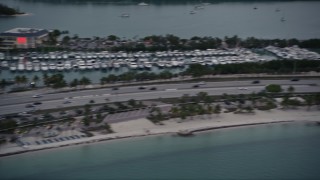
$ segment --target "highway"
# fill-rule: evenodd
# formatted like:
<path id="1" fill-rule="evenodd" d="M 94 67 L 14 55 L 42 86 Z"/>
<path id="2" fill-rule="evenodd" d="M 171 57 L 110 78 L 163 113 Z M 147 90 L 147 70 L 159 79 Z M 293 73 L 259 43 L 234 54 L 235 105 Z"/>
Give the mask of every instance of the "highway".
<path id="1" fill-rule="evenodd" d="M 36 105 L 36 109 L 51 109 L 64 107 L 77 106 L 88 104 L 90 100 L 94 100 L 97 103 L 105 103 L 107 98 L 111 102 L 122 101 L 126 101 L 130 99 L 141 100 L 163 98 L 180 97 L 184 94 L 195 95 L 201 91 L 206 92 L 210 95 L 222 95 L 223 93 L 232 94 L 248 94 L 254 92 L 258 92 L 264 89 L 267 84 L 281 84 L 283 89 L 287 89 L 290 85 L 294 87 L 296 92 L 320 92 L 320 79 L 313 79 L 311 80 L 302 80 L 298 81 L 282 80 L 260 80 L 260 84 L 252 84 L 252 81 L 235 81 L 213 82 L 205 82 L 205 84 L 197 83 L 166 84 L 144 86 L 146 89 L 139 89 L 140 86 L 133 86 L 121 87 L 117 90 L 112 90 L 111 88 L 97 89 L 51 94 L 45 94 L 40 98 L 33 98 L 33 92 L 6 94 L 0 95 L 1 100 L 0 105 L 0 115 L 23 112 L 32 110 L 32 108 L 26 108 L 26 105 L 38 101 L 43 103 L 39 105 Z M 198 88 L 193 86 L 197 84 L 201 84 Z M 150 90 L 151 87 L 156 87 L 156 90 Z M 65 101 L 70 101 L 70 103 L 64 104 Z M 309 85 L 313 83 L 313 87 Z"/>

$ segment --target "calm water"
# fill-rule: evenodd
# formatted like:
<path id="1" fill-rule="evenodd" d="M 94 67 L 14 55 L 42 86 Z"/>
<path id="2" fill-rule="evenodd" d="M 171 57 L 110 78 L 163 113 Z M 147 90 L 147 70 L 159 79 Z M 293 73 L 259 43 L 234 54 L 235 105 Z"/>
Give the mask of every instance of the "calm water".
<path id="1" fill-rule="evenodd" d="M 10 157 L 0 158 L 0 169 L 1 179 L 180 179 L 219 179 L 223 178 L 236 179 L 319 179 L 320 175 L 319 169 L 320 165 L 319 151 L 320 147 L 320 127 L 315 125 L 297 124 L 276 124 L 215 131 L 199 134 L 194 137 L 188 138 L 165 136 L 151 137 L 100 143 L 91 145 L 79 146 L 18 155 Z"/>
<path id="2" fill-rule="evenodd" d="M 181 37 L 204 36 L 209 36 L 220 37 L 237 35 L 241 37 L 247 37 L 252 36 L 262 38 L 296 38 L 301 39 L 316 38 L 320 38 L 320 10 L 319 12 L 320 2 L 301 1 L 291 2 L 227 2 L 217 3 L 206 6 L 201 10 L 197 10 L 196 14 L 191 15 L 189 11 L 194 10 L 195 4 L 170 4 L 143 6 L 139 6 L 135 4 L 128 4 L 124 5 L 88 3 L 83 4 L 71 3 L 58 3 L 30 2 L 15 0 L 1 0 L 1 2 L 20 9 L 25 12 L 32 13 L 32 16 L 4 18 L 0 18 L 0 31 L 4 31 L 16 27 L 27 27 L 69 30 L 71 35 L 77 34 L 84 37 L 100 36 L 104 37 L 111 34 L 127 38 L 138 38 L 154 34 L 158 35 L 173 34 Z M 131 18 L 120 18 L 121 13 L 129 13 Z M 287 21 L 281 22 L 282 16 Z M 254 7 L 259 8 L 254 11 Z M 281 10 L 276 13 L 276 9 Z"/>

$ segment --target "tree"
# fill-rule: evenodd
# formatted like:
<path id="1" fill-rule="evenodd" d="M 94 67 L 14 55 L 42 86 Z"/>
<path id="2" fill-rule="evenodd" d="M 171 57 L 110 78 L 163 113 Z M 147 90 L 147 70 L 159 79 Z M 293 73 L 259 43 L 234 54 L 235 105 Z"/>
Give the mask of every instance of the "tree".
<path id="1" fill-rule="evenodd" d="M 307 107 L 308 112 L 310 110 L 310 106 L 312 105 L 314 101 L 314 97 L 310 95 L 308 95 L 304 97 Z"/>
<path id="2" fill-rule="evenodd" d="M 265 88 L 267 92 L 276 93 L 283 91 L 282 90 L 281 86 L 276 84 L 269 84 L 271 85 L 267 85 Z"/>
<path id="3" fill-rule="evenodd" d="M 91 83 L 90 79 L 87 78 L 87 77 L 83 77 L 79 80 L 79 84 L 82 85 L 89 85 Z"/>
<path id="4" fill-rule="evenodd" d="M 129 105 L 134 108 L 134 106 L 135 108 L 137 104 L 135 100 L 134 99 L 130 99 L 128 102 L 128 106 Z"/>
<path id="5" fill-rule="evenodd" d="M 21 83 L 25 84 L 25 86 L 28 81 L 28 78 L 24 75 L 22 76 L 21 77 Z"/>
<path id="6" fill-rule="evenodd" d="M 287 90 L 289 93 L 293 93 L 295 90 L 296 89 L 292 86 L 289 86 Z"/>
<path id="7" fill-rule="evenodd" d="M 218 116 L 221 112 L 221 108 L 219 104 L 217 104 L 214 109 L 214 113 Z"/>
<path id="8" fill-rule="evenodd" d="M 19 86 L 21 82 L 21 78 L 18 74 L 18 76 L 15 76 L 14 80 L 17 85 L 18 83 L 18 87 Z"/>
<path id="9" fill-rule="evenodd" d="M 70 81 L 70 85 L 71 87 L 75 87 L 80 84 L 79 83 L 78 79 L 74 79 L 71 83 Z"/>

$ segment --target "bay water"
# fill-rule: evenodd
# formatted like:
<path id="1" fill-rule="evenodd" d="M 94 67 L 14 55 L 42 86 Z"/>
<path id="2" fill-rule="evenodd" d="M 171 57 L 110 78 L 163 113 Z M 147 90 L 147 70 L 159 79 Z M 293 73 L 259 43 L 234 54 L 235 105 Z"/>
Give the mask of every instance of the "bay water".
<path id="1" fill-rule="evenodd" d="M 1 179 L 128 179 L 320 179 L 320 158 L 319 154 L 320 144 L 320 127 L 312 123 L 285 123 L 216 130 L 208 132 L 200 133 L 193 137 L 187 138 L 169 135 L 127 139 L 68 147 L 64 148 L 34 152 L 0 158 L 0 169 Z"/>

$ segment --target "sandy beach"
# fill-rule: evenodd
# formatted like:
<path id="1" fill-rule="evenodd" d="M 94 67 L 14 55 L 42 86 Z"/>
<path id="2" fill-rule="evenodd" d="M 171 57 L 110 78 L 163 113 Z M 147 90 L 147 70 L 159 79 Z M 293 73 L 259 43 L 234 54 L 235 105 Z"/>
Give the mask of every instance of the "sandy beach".
<path id="1" fill-rule="evenodd" d="M 165 121 L 164 120 L 162 125 L 156 125 L 144 118 L 130 121 L 110 124 L 115 133 L 99 135 L 97 135 L 90 137 L 46 144 L 25 146 L 19 146 L 14 143 L 8 143 L 0 146 L 0 156 L 5 156 L 22 153 L 33 151 L 63 147 L 67 146 L 92 143 L 101 141 L 112 140 L 145 136 L 167 134 L 177 134 L 178 132 L 185 131 L 194 132 L 233 127 L 255 125 L 272 123 L 295 122 L 318 122 L 320 118 L 320 112 L 315 108 L 309 111 L 307 111 L 305 107 L 298 109 L 282 110 L 278 109 L 267 111 L 255 111 L 255 113 L 249 114 L 222 113 L 219 115 L 210 115 L 196 116 L 182 121 L 181 119 L 172 119 Z"/>

